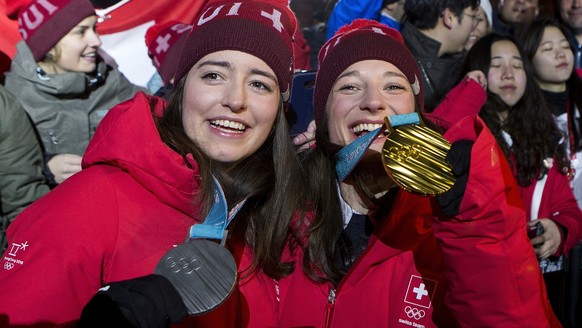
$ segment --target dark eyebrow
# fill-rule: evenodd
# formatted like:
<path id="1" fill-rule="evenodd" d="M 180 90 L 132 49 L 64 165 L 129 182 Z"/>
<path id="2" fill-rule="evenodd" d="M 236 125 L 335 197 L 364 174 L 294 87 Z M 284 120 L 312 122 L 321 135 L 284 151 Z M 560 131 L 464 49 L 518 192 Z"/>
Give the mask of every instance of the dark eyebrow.
<path id="1" fill-rule="evenodd" d="M 207 60 L 209 61 L 205 61 L 199 64 L 198 67 L 199 68 L 206 66 L 217 66 L 225 68 L 230 68 L 231 66 L 229 62 L 223 61 L 217 61 Z"/>
<path id="2" fill-rule="evenodd" d="M 226 61 L 217 61 L 209 60 L 203 62 L 198 65 L 198 69 L 199 68 L 206 66 L 217 66 L 229 69 L 232 67 L 230 63 Z M 277 83 L 277 77 L 272 74 L 263 70 L 258 69 L 253 67 L 250 71 L 251 74 L 255 74 L 258 75 L 263 76 L 272 80 L 276 83 Z"/>
<path id="3" fill-rule="evenodd" d="M 524 61 L 523 60 L 521 57 L 517 56 L 513 56 L 510 58 L 515 59 L 520 61 Z M 491 57 L 491 61 L 495 59 L 503 59 L 503 57 L 501 56 L 493 56 L 495 57 Z"/>
<path id="4" fill-rule="evenodd" d="M 253 68 L 255 69 L 251 69 L 251 74 L 254 74 L 262 76 L 270 79 L 274 81 L 273 82 L 277 83 L 277 79 L 276 76 L 273 75 L 268 72 L 259 69 Z"/>
<path id="5" fill-rule="evenodd" d="M 405 79 L 407 79 L 405 75 L 396 72 L 388 71 L 383 74 L 384 78 L 385 77 L 391 76 L 398 77 Z M 337 79 L 338 80 L 344 77 L 349 76 L 358 76 L 361 74 L 357 71 L 347 71 L 339 76 Z"/>
<path id="6" fill-rule="evenodd" d="M 402 78 L 406 80 L 408 80 L 404 74 L 396 72 L 389 71 L 383 74 L 384 77 L 392 76 L 393 77 L 398 77 Z"/>
<path id="7" fill-rule="evenodd" d="M 358 71 L 352 70 L 354 71 L 349 71 L 345 72 L 338 76 L 338 79 L 337 77 L 336 81 L 344 77 L 351 76 L 358 76 L 360 75 Z"/>

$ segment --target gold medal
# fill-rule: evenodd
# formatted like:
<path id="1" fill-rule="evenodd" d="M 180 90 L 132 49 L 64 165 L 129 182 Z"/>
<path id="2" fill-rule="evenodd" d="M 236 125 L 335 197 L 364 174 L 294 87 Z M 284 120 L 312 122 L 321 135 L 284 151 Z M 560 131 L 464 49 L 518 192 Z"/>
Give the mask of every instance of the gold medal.
<path id="1" fill-rule="evenodd" d="M 425 126 L 418 114 L 414 113 L 417 124 L 408 124 L 402 125 L 397 128 L 393 127 L 390 116 L 385 118 L 385 123 L 389 133 L 382 150 L 382 161 L 387 172 L 397 185 L 408 191 L 428 196 L 434 196 L 442 194 L 452 187 L 456 179 L 450 167 L 446 161 L 446 155 L 451 146 L 448 141 L 435 131 Z"/>

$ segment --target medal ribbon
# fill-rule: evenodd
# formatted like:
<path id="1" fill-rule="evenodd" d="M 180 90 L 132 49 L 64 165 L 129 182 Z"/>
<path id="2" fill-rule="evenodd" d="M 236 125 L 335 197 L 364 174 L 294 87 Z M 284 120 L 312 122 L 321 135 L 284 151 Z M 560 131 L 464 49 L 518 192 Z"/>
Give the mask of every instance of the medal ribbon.
<path id="1" fill-rule="evenodd" d="M 224 240 L 226 236 L 226 229 L 234 217 L 242 207 L 246 201 L 246 198 L 233 207 L 229 213 L 224 193 L 217 179 L 213 177 L 213 181 L 215 186 L 215 197 L 214 202 L 208 214 L 203 222 L 191 226 L 186 241 L 196 238 L 215 239 Z"/>
<path id="2" fill-rule="evenodd" d="M 384 127 L 380 127 L 360 137 L 344 147 L 336 154 L 336 172 L 339 180 L 343 181 L 355 167 L 361 159 L 371 144 L 380 133 Z M 411 124 L 419 124 L 420 120 L 417 112 L 408 114 L 394 115 L 388 117 L 392 126 L 394 127 Z"/>

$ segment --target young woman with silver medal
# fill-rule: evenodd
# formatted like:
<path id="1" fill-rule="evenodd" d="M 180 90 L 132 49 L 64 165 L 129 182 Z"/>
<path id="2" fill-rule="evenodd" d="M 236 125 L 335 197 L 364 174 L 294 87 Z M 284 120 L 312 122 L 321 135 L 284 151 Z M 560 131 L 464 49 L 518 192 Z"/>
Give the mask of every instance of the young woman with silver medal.
<path id="1" fill-rule="evenodd" d="M 4 269 L 0 270 L 0 287 L 4 296 L 0 300 L 0 311 L 11 324 L 31 324 L 41 322 L 60 324 L 80 319 L 79 325 L 112 326 L 122 322 L 137 326 L 163 326 L 180 321 L 192 326 L 272 326 L 276 309 L 274 280 L 290 273 L 293 266 L 280 255 L 284 245 L 296 239 L 288 229 L 296 208 L 301 171 L 284 117 L 284 103 L 287 99 L 293 71 L 292 37 L 297 22 L 286 1 L 210 1 L 193 24 L 193 30 L 185 41 L 175 78 L 176 86 L 170 102 L 143 93 L 113 108 L 101 123 L 83 159 L 84 170 L 67 180 L 15 220 L 8 232 L 9 249 L 2 259 Z"/>

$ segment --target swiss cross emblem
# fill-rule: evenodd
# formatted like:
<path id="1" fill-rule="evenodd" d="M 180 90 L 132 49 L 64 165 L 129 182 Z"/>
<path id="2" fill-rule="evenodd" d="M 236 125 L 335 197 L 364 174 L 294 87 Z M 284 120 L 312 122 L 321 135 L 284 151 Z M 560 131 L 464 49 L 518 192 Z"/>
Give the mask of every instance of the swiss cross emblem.
<path id="1" fill-rule="evenodd" d="M 436 281 L 430 280 L 419 276 L 411 275 L 408 287 L 405 298 L 405 302 L 411 304 L 421 307 L 426 308 L 430 308 L 432 299 L 437 283 Z"/>
<path id="2" fill-rule="evenodd" d="M 213 9 L 212 7 L 208 8 L 199 18 L 197 25 L 200 26 L 210 21 L 216 17 L 221 15 L 226 16 L 239 16 L 239 11 L 243 11 L 247 8 L 241 8 L 244 2 L 235 2 L 229 6 L 221 5 Z M 272 13 L 266 12 L 261 10 L 260 15 L 265 18 L 271 21 L 272 25 L 278 32 L 282 32 L 284 30 L 284 26 L 281 21 L 281 12 L 273 8 Z"/>

